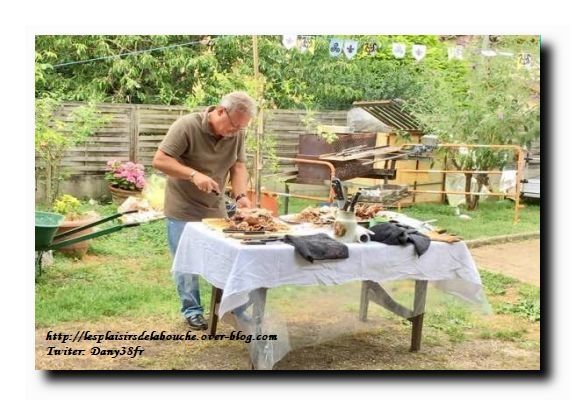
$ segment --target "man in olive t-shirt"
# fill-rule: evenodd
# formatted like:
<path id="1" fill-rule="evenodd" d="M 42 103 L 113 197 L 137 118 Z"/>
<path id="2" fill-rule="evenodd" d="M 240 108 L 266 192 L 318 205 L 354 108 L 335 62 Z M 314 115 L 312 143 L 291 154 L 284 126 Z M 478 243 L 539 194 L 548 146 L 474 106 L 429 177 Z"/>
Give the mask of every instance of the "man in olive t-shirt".
<path id="1" fill-rule="evenodd" d="M 255 101 L 244 92 L 233 92 L 223 97 L 219 106 L 208 108 L 205 112 L 189 114 L 178 119 L 170 128 L 166 136 L 159 146 L 152 163 L 154 168 L 160 170 L 168 176 L 165 197 L 164 210 L 167 220 L 168 242 L 172 255 L 174 255 L 182 232 L 187 222 L 200 221 L 204 218 L 226 216 L 225 203 L 223 197 L 224 186 L 229 174 L 233 192 L 238 208 L 248 208 L 252 205 L 246 195 L 248 175 L 245 163 L 245 131 L 257 109 Z M 182 304 L 181 312 L 192 329 L 198 330 L 207 328 L 200 299 L 198 275 L 175 273 L 174 278 Z"/>

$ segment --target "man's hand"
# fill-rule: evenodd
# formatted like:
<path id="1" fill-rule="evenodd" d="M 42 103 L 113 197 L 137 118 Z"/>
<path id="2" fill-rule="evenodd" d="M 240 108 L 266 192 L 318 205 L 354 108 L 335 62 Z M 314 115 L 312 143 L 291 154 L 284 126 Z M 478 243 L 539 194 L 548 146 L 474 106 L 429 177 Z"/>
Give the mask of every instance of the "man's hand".
<path id="1" fill-rule="evenodd" d="M 237 200 L 236 203 L 237 208 L 251 208 L 251 202 L 248 198 L 244 196 Z"/>
<path id="2" fill-rule="evenodd" d="M 220 192 L 218 183 L 211 178 L 199 172 L 195 172 L 197 173 L 193 177 L 193 182 L 199 190 L 204 191 L 202 192 L 210 193 L 214 190 L 219 194 Z"/>

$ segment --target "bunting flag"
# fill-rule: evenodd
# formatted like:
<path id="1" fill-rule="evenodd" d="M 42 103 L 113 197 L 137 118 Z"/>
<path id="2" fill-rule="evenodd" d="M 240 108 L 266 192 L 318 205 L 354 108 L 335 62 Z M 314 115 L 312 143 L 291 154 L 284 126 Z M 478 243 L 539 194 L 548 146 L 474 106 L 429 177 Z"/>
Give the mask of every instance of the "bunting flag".
<path id="1" fill-rule="evenodd" d="M 395 58 L 400 59 L 405 57 L 406 49 L 405 44 L 399 43 L 393 43 L 392 46 L 392 52 Z"/>
<path id="2" fill-rule="evenodd" d="M 454 59 L 461 60 L 463 59 L 463 47 L 459 45 L 457 46 L 448 48 L 448 60 Z"/>
<path id="3" fill-rule="evenodd" d="M 283 46 L 289 50 L 295 46 L 297 42 L 297 35 L 283 35 L 282 42 Z"/>
<path id="4" fill-rule="evenodd" d="M 377 43 L 373 42 L 367 42 L 369 43 L 365 43 L 363 47 L 363 50 L 367 55 L 372 56 L 376 54 L 377 52 L 378 47 Z"/>
<path id="5" fill-rule="evenodd" d="M 342 44 L 343 44 L 342 40 L 337 38 L 333 38 L 330 42 L 329 50 L 330 56 L 335 57 L 339 56 L 342 52 L 343 51 Z"/>
<path id="6" fill-rule="evenodd" d="M 422 60 L 425 57 L 426 53 L 426 46 L 424 45 L 413 45 L 412 48 L 412 55 L 418 62 Z"/>
<path id="7" fill-rule="evenodd" d="M 519 55 L 518 62 L 518 66 L 527 69 L 531 69 L 533 65 L 533 57 L 531 53 L 520 53 Z"/>
<path id="8" fill-rule="evenodd" d="M 315 44 L 315 40 L 310 36 L 300 36 L 299 39 L 299 49 L 301 53 L 305 53 L 308 52 L 313 54 L 314 52 Z"/>
<path id="9" fill-rule="evenodd" d="M 339 38 L 331 38 L 329 45 L 329 53 L 331 57 L 337 57 L 343 53 L 349 60 L 353 59 L 360 50 L 362 54 L 373 56 L 378 53 L 379 47 L 375 41 L 371 41 L 360 43 L 358 41 Z M 282 42 L 283 46 L 288 49 L 296 48 L 303 53 L 308 52 L 313 54 L 315 49 L 315 37 L 307 35 L 282 35 Z M 535 63 L 533 54 L 524 52 L 517 54 L 490 49 L 480 49 L 481 56 L 488 57 L 502 56 L 511 57 L 518 55 L 517 64 L 518 68 L 532 69 Z M 465 48 L 461 45 L 456 45 L 447 48 L 447 52 L 448 60 L 463 60 Z M 424 59 L 427 53 L 427 46 L 419 44 L 414 44 L 411 51 L 413 58 L 418 62 Z M 391 48 L 392 54 L 397 59 L 405 58 L 407 46 L 403 43 L 392 43 Z"/>
<path id="10" fill-rule="evenodd" d="M 358 41 L 350 40 L 345 40 L 343 48 L 343 51 L 345 55 L 348 59 L 351 59 L 356 55 L 358 46 Z"/>

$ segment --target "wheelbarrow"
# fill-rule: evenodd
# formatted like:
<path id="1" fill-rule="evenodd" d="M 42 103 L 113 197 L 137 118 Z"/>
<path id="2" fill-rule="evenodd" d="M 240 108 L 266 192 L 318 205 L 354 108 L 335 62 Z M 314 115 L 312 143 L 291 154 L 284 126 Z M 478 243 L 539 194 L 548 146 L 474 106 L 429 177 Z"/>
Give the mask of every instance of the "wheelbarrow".
<path id="1" fill-rule="evenodd" d="M 41 276 L 42 266 L 42 255 L 49 250 L 54 250 L 83 241 L 114 233 L 128 227 L 140 226 L 140 223 L 128 223 L 114 226 L 75 238 L 63 240 L 71 235 L 118 218 L 124 215 L 139 212 L 136 210 L 132 210 L 108 216 L 91 223 L 75 228 L 63 233 L 56 235 L 59 226 L 65 217 L 59 214 L 39 211 L 35 211 L 35 251 L 37 252 L 36 263 L 36 273 Z"/>

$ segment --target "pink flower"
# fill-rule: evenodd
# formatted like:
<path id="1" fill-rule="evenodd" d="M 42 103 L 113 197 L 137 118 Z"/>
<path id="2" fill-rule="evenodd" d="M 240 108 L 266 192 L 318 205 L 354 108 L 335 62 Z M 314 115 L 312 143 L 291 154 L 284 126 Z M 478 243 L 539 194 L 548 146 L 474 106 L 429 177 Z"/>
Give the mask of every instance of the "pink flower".
<path id="1" fill-rule="evenodd" d="M 111 160 L 107 162 L 107 172 L 105 176 L 106 178 L 113 187 L 129 190 L 140 190 L 144 188 L 146 183 L 145 178 L 144 166 L 130 161 L 123 162 L 116 160 Z"/>

